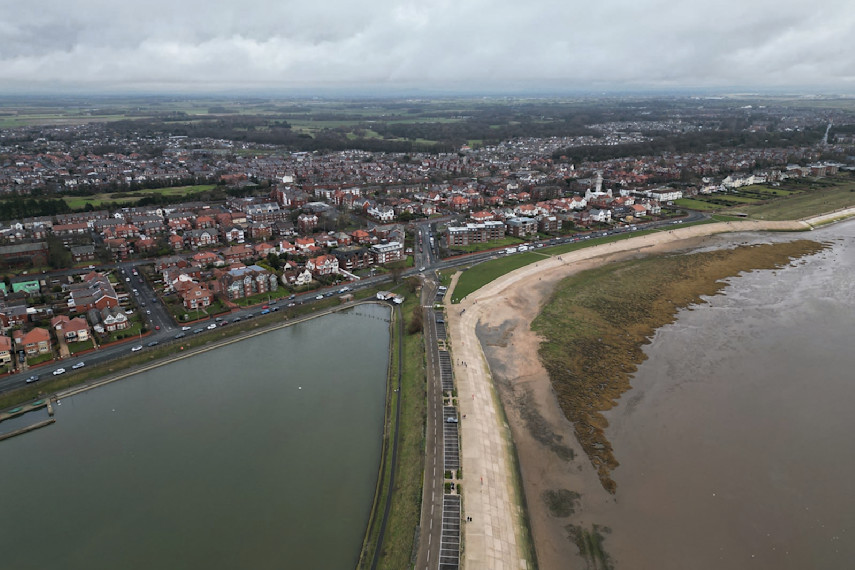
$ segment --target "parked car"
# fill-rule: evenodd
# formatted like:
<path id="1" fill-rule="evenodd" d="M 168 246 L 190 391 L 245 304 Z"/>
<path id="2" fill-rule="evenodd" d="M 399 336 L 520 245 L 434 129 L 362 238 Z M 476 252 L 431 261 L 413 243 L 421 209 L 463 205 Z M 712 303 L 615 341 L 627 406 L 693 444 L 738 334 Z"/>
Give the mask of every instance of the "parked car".
<path id="1" fill-rule="evenodd" d="M 216 323 L 211 323 L 206 327 L 207 329 L 212 330 L 216 328 L 217 327 Z"/>
<path id="2" fill-rule="evenodd" d="M 57 368 L 53 373 L 53 375 L 60 375 L 65 373 L 67 371 L 63 368 Z"/>
<path id="3" fill-rule="evenodd" d="M 195 334 L 197 334 L 203 332 L 203 329 L 199 328 L 198 328 L 191 331 Z"/>
<path id="4" fill-rule="evenodd" d="M 147 344 L 148 347 L 152 347 L 155 346 L 159 344 L 159 341 L 152 341 Z"/>
<path id="5" fill-rule="evenodd" d="M 187 335 L 183 332 L 181 332 L 174 336 L 175 339 L 177 339 L 183 338 Z"/>
<path id="6" fill-rule="evenodd" d="M 131 351 L 134 352 L 142 350 L 142 345 L 139 345 L 132 347 Z"/>
<path id="7" fill-rule="evenodd" d="M 77 363 L 72 366 L 72 369 L 79 369 L 85 366 L 85 362 L 82 361 Z"/>
<path id="8" fill-rule="evenodd" d="M 39 380 L 39 376 L 35 375 L 32 375 L 26 379 L 26 383 L 31 383 L 35 382 Z"/>
<path id="9" fill-rule="evenodd" d="M 325 297 L 321 294 L 320 294 L 315 297 L 316 300 L 321 300 Z"/>
<path id="10" fill-rule="evenodd" d="M 189 326 L 182 326 L 181 330 L 183 331 L 187 331 L 191 330 L 191 327 Z"/>

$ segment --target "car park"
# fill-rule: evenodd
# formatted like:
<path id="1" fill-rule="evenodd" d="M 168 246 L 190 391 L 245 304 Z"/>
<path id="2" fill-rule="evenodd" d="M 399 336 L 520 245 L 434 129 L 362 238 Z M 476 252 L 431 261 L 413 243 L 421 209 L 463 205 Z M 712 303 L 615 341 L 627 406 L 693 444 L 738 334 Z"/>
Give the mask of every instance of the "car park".
<path id="1" fill-rule="evenodd" d="M 65 373 L 67 371 L 63 368 L 57 368 L 53 373 L 53 375 L 60 375 Z"/>
<path id="2" fill-rule="evenodd" d="M 77 363 L 72 366 L 72 369 L 79 369 L 85 366 L 85 363 L 81 361 Z"/>

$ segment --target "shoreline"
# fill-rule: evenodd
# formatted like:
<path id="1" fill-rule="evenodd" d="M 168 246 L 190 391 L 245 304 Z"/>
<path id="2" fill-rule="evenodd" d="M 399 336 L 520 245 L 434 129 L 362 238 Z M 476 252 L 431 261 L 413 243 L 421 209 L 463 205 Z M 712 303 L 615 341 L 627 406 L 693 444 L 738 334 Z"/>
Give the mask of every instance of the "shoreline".
<path id="1" fill-rule="evenodd" d="M 464 368 L 467 379 L 474 387 L 498 392 L 508 421 L 510 444 L 516 447 L 522 479 L 521 484 L 529 510 L 529 523 L 537 559 L 543 568 L 565 566 L 573 559 L 580 568 L 586 564 L 568 537 L 579 529 L 563 523 L 546 510 L 542 494 L 551 489 L 585 490 L 582 503 L 615 500 L 601 487 L 597 474 L 577 440 L 572 425 L 562 413 L 548 375 L 537 354 L 541 339 L 529 328 L 557 283 L 570 275 L 615 261 L 700 247 L 713 235 L 725 233 L 769 231 L 799 232 L 813 230 L 813 224 L 832 222 L 855 215 L 855 207 L 805 220 L 784 222 L 736 221 L 682 227 L 592 247 L 554 256 L 511 272 L 487 284 L 449 308 L 450 325 L 455 341 L 455 359 L 485 362 L 484 370 Z M 469 562 L 489 554 L 473 550 L 483 547 L 477 539 L 483 530 L 469 523 L 464 529 L 467 567 L 483 567 Z M 505 467 L 502 475 L 508 482 L 508 489 L 503 498 L 519 509 L 523 499 L 511 492 L 514 476 L 507 459 L 500 454 L 491 461 Z M 473 419 L 495 417 L 495 410 L 474 408 L 489 407 L 489 401 L 472 401 L 462 398 L 474 414 Z M 463 431 L 463 472 L 477 473 L 485 458 L 467 461 L 469 440 Z M 519 557 L 507 556 L 504 562 L 511 568 L 519 567 Z M 506 539 L 514 545 L 524 539 L 524 532 Z M 532 435 L 532 423 L 544 428 L 537 438 Z M 572 510 L 581 504 L 579 499 L 569 505 Z M 478 454 L 489 453 L 489 449 L 479 449 Z M 466 504 L 467 513 L 473 505 Z"/>

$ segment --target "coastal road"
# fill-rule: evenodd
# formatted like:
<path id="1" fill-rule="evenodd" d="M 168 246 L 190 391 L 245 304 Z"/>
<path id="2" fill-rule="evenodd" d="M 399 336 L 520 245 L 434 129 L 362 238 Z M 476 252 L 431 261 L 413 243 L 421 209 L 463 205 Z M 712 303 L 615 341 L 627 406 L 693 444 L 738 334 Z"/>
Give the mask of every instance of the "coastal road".
<path id="1" fill-rule="evenodd" d="M 443 438 L 442 389 L 438 356 L 437 332 L 434 312 L 432 308 L 438 284 L 431 273 L 424 276 L 421 300 L 423 313 L 424 333 L 426 356 L 426 376 L 427 380 L 426 393 L 427 402 L 426 411 L 425 464 L 422 507 L 418 550 L 415 569 L 426 569 L 438 567 L 442 525 L 444 469 L 443 462 Z"/>

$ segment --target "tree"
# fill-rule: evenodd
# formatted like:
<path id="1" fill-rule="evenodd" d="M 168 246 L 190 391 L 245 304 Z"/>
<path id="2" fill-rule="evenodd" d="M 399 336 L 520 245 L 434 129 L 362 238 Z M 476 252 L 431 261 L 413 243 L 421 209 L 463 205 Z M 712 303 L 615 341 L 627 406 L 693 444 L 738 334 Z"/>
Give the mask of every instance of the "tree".
<path id="1" fill-rule="evenodd" d="M 412 312 L 412 316 L 407 328 L 408 334 L 415 334 L 421 332 L 423 329 L 423 312 L 420 307 L 416 307 Z"/>

